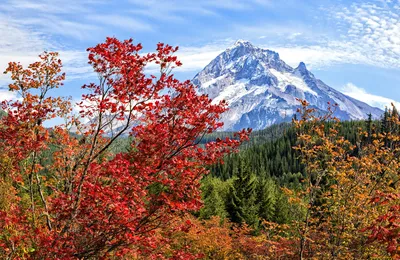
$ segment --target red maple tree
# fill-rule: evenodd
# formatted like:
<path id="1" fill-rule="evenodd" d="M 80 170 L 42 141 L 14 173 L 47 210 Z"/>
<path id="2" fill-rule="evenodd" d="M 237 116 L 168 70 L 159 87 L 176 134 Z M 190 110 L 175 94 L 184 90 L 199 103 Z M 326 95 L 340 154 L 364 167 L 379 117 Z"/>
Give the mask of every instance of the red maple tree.
<path id="1" fill-rule="evenodd" d="M 219 121 L 220 116 L 227 108 L 226 103 L 213 104 L 207 96 L 198 94 L 190 81 L 179 82 L 171 73 L 172 68 L 182 65 L 174 54 L 177 48 L 159 43 L 155 53 L 143 55 L 139 53 L 142 48 L 140 44 L 134 45 L 131 40 L 120 41 L 114 38 L 107 38 L 105 42 L 89 49 L 89 62 L 99 77 L 99 83 L 82 86 L 90 93 L 83 95 L 79 117 L 66 116 L 72 109 L 68 101 L 59 98 L 47 97 L 48 91 L 62 85 L 61 62 L 55 53 L 44 53 L 39 61 L 24 69 L 19 63 L 10 63 L 7 70 L 14 81 L 10 86 L 10 90 L 21 92 L 21 99 L 13 102 L 3 102 L 3 108 L 8 114 L 1 120 L 0 135 L 2 164 L 10 166 L 2 170 L 1 186 L 13 191 L 1 193 L 0 214 L 0 254 L 9 258 L 104 258 L 144 254 L 156 258 L 180 257 L 182 250 L 168 256 L 152 255 L 152 249 L 168 242 L 168 237 L 157 237 L 155 230 L 165 228 L 174 216 L 200 207 L 199 181 L 207 172 L 207 167 L 236 149 L 240 143 L 248 137 L 249 131 L 242 131 L 233 139 L 219 140 L 201 146 L 200 141 L 205 134 L 214 132 L 223 125 Z M 133 140 L 128 152 L 115 155 L 109 153 L 110 146 L 128 130 Z M 47 129 L 43 127 L 43 122 L 56 116 L 66 117 L 66 124 Z M 159 64 L 161 74 L 157 77 L 145 74 L 145 67 L 151 63 Z M 69 133 L 72 126 L 76 129 L 76 134 Z M 87 119 L 90 123 L 82 124 L 82 118 Z"/>

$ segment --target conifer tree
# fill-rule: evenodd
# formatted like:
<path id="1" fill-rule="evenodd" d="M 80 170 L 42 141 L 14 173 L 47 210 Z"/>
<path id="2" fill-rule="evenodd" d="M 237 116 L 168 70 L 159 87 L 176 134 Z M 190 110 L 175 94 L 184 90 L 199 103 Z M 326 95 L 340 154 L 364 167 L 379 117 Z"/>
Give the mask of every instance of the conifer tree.
<path id="1" fill-rule="evenodd" d="M 249 167 L 247 163 L 244 162 L 243 158 L 240 158 L 238 164 L 237 170 L 233 181 L 229 188 L 229 192 L 227 198 L 227 210 L 229 217 L 232 222 L 239 223 L 246 223 L 255 228 L 257 228 L 259 224 L 258 216 L 257 193 L 257 179 L 255 175 L 249 171 Z"/>
<path id="2" fill-rule="evenodd" d="M 204 205 L 200 211 L 200 218 L 208 219 L 213 216 L 218 216 L 222 219 L 226 218 L 228 214 L 227 213 L 225 207 L 225 203 L 227 190 L 227 186 L 228 182 L 225 182 L 217 178 L 210 176 L 206 176 L 202 181 L 202 188 L 201 186 L 202 193 L 202 197 Z"/>
<path id="3" fill-rule="evenodd" d="M 368 119 L 366 121 L 366 128 L 367 136 L 366 140 L 367 144 L 371 144 L 372 142 L 372 132 L 373 130 L 372 115 L 370 112 L 368 115 Z"/>
<path id="4" fill-rule="evenodd" d="M 276 204 L 278 189 L 275 183 L 272 179 L 268 178 L 259 178 L 258 185 L 258 191 L 257 198 L 259 206 L 259 217 L 263 219 L 268 221 L 272 221 L 274 217 L 275 214 Z"/>
<path id="5" fill-rule="evenodd" d="M 385 111 L 381 120 L 381 132 L 384 133 L 388 131 L 388 124 L 389 112 L 387 107 L 386 106 Z"/>

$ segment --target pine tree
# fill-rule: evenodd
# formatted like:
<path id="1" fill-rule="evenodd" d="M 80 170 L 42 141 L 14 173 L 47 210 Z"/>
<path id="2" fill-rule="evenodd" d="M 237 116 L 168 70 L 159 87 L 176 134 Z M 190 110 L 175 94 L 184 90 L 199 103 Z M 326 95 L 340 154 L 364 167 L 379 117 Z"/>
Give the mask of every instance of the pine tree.
<path id="1" fill-rule="evenodd" d="M 259 178 L 258 185 L 258 191 L 257 198 L 258 196 L 259 214 L 258 212 L 259 217 L 263 219 L 268 221 L 272 221 L 274 217 L 275 214 L 276 204 L 278 189 L 275 183 L 272 179 L 268 178 Z"/>
<path id="2" fill-rule="evenodd" d="M 384 133 L 388 131 L 388 126 L 389 112 L 387 107 L 386 106 L 385 111 L 381 120 L 381 133 Z"/>
<path id="3" fill-rule="evenodd" d="M 258 228 L 259 224 L 258 214 L 257 195 L 257 179 L 255 175 L 249 171 L 249 167 L 247 163 L 244 163 L 243 157 L 239 159 L 237 170 L 231 185 L 230 185 L 226 203 L 226 207 L 229 217 L 232 222 L 239 223 L 246 223 L 254 228 Z"/>
<path id="4" fill-rule="evenodd" d="M 290 210 L 290 204 L 288 203 L 288 199 L 286 195 L 284 193 L 280 192 L 277 195 L 275 206 L 273 222 L 279 223 L 280 224 L 284 224 L 288 223 L 292 220 L 292 216 Z"/>
<path id="5" fill-rule="evenodd" d="M 212 216 L 218 216 L 222 219 L 226 218 L 228 214 L 227 213 L 225 207 L 225 202 L 227 190 L 227 185 L 228 183 L 221 180 L 212 176 L 208 176 L 202 180 L 202 185 L 201 189 L 202 193 L 202 197 L 204 205 L 200 211 L 200 218 L 208 219 Z"/>
<path id="6" fill-rule="evenodd" d="M 366 128 L 367 134 L 368 136 L 366 142 L 367 140 L 367 144 L 371 144 L 372 142 L 372 127 L 373 129 L 372 122 L 372 115 L 370 112 L 368 115 L 368 119 L 366 121 L 366 126 L 367 130 Z"/>

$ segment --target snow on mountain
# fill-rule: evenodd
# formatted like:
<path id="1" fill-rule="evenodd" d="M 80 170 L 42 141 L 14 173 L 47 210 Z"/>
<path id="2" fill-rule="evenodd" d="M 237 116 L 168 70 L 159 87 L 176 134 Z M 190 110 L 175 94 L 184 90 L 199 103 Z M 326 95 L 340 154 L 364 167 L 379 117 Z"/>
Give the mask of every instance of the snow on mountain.
<path id="1" fill-rule="evenodd" d="M 199 92 L 207 95 L 215 102 L 226 100 L 230 109 L 223 114 L 224 130 L 238 130 L 244 128 L 262 129 L 276 123 L 290 121 L 299 106 L 298 98 L 307 100 L 311 106 L 321 111 L 326 111 L 329 102 L 338 104 L 338 109 L 335 115 L 342 120 L 365 119 L 370 112 L 374 118 L 379 118 L 383 111 L 377 108 L 372 107 L 362 102 L 347 96 L 330 87 L 320 80 L 315 78 L 313 74 L 308 70 L 302 61 L 297 68 L 292 68 L 279 58 L 279 54 L 270 50 L 262 49 L 254 46 L 248 41 L 238 40 L 234 45 L 226 50 L 209 63 L 205 68 L 194 77 L 193 83 L 199 86 Z"/>

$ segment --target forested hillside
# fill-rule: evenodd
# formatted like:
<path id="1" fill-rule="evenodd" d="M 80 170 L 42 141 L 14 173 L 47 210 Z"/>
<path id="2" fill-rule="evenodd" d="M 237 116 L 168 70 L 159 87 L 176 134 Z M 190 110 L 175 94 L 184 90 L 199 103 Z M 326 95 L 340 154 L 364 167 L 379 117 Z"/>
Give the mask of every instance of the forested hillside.
<path id="1" fill-rule="evenodd" d="M 300 153 L 293 148 L 298 144 L 297 131 L 293 124 L 281 124 L 251 133 L 249 141 L 242 144 L 241 152 L 226 156 L 222 162 L 211 166 L 211 175 L 206 177 L 203 181 L 203 197 L 205 204 L 201 216 L 208 217 L 212 215 L 227 217 L 232 221 L 241 223 L 234 217 L 240 209 L 234 208 L 233 204 L 256 209 L 251 217 L 245 221 L 250 225 L 254 223 L 254 219 L 262 219 L 286 224 L 290 219 L 290 213 L 287 209 L 287 198 L 281 191 L 280 187 L 287 187 L 294 190 L 300 190 L 306 174 L 306 167 L 302 164 Z M 343 136 L 353 144 L 358 146 L 365 145 L 368 140 L 359 136 L 361 131 L 369 131 L 373 128 L 383 132 L 382 126 L 386 124 L 379 121 L 366 120 L 368 121 L 345 121 L 340 123 L 338 135 Z M 326 122 L 326 129 L 331 128 L 332 122 Z M 232 199 L 245 201 L 232 203 Z M 223 137 L 226 133 L 214 134 Z M 357 146 L 352 153 L 357 153 Z"/>

